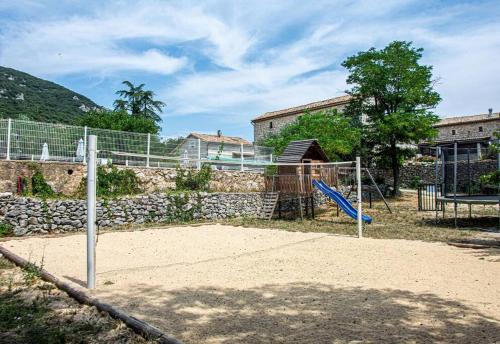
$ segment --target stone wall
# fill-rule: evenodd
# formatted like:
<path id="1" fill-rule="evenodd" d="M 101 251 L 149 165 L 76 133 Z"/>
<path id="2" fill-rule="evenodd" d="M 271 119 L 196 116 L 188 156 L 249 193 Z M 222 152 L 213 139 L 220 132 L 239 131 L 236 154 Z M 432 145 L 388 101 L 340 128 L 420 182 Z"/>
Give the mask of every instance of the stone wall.
<path id="1" fill-rule="evenodd" d="M 436 168 L 434 163 L 418 163 L 414 164 L 407 164 L 401 168 L 400 177 L 401 186 L 409 186 L 415 178 L 420 178 L 422 182 L 431 184 L 435 182 L 435 170 Z M 495 160 L 481 160 L 470 164 L 470 177 L 472 181 L 479 181 L 480 176 L 497 170 L 498 166 L 498 162 Z M 469 172 L 467 169 L 467 163 L 463 161 L 459 161 L 457 168 L 458 173 L 457 178 L 459 183 L 467 181 L 469 177 Z M 370 169 L 370 171 L 375 178 L 379 177 L 384 179 L 386 183 L 392 185 L 393 180 L 391 171 L 385 170 Z M 442 164 L 438 162 L 439 177 L 442 176 Z M 453 173 L 453 163 L 449 163 L 448 166 L 450 173 Z M 442 182 L 440 177 L 438 182 Z"/>
<path id="2" fill-rule="evenodd" d="M 21 176 L 30 178 L 34 171 L 35 166 L 40 168 L 47 182 L 55 191 L 67 195 L 71 195 L 75 193 L 83 178 L 86 174 L 86 165 L 76 163 L 42 162 L 10 161 L 0 160 L 0 192 L 10 192 L 15 193 L 17 188 L 17 178 Z M 264 176 L 260 173 L 247 172 L 214 170 L 212 180 L 210 184 L 210 190 L 220 192 L 259 192 L 264 190 Z M 176 173 L 175 169 L 169 168 L 158 168 L 128 167 L 135 171 L 139 178 L 144 192 L 148 193 L 175 189 L 175 179 Z M 126 168 L 124 167 L 118 166 L 118 168 Z"/>
<path id="3" fill-rule="evenodd" d="M 176 222 L 197 219 L 214 219 L 244 216 L 256 216 L 261 212 L 263 201 L 263 193 L 183 193 L 179 194 L 152 194 L 112 200 L 98 200 L 97 209 L 98 226 L 106 227 L 129 224 L 160 223 Z M 0 199 L 0 220 L 13 226 L 15 235 L 19 236 L 40 233 L 58 233 L 70 231 L 80 231 L 86 229 L 86 200 L 52 200 L 44 201 L 39 199 L 19 197 L 8 197 Z"/>

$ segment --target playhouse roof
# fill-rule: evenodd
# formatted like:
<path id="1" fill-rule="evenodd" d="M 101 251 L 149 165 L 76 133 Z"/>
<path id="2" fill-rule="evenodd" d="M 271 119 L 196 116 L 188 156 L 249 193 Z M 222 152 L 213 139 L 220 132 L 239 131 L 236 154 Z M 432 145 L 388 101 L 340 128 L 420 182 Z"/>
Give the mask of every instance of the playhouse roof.
<path id="1" fill-rule="evenodd" d="M 301 163 L 303 159 L 322 160 L 320 161 L 328 162 L 329 160 L 325 153 L 319 144 L 316 139 L 309 139 L 307 140 L 293 141 L 289 143 L 282 154 L 277 158 L 277 162 L 286 163 Z"/>

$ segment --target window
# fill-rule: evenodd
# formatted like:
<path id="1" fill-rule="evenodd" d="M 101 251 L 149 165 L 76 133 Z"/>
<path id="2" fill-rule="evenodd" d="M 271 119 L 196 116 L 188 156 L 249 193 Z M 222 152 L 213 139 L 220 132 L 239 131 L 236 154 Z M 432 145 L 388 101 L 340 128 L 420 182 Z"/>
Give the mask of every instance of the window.
<path id="1" fill-rule="evenodd" d="M 452 135 L 456 135 L 456 130 L 454 129 L 452 129 Z"/>
<path id="2" fill-rule="evenodd" d="M 269 128 L 272 129 L 273 127 L 273 122 L 271 122 L 273 121 L 269 122 Z"/>
<path id="3" fill-rule="evenodd" d="M 479 126 L 478 130 L 479 132 L 483 132 L 483 127 L 481 126 Z"/>

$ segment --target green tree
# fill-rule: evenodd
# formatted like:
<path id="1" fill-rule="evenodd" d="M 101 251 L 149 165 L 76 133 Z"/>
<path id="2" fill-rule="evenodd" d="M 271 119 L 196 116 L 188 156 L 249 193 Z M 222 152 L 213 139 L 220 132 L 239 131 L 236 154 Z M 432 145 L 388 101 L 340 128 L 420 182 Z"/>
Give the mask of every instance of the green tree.
<path id="1" fill-rule="evenodd" d="M 279 133 L 271 135 L 265 138 L 260 144 L 274 148 L 275 154 L 280 155 L 289 143 L 296 140 L 317 139 L 319 143 L 327 155 L 331 160 L 337 160 L 349 157 L 358 146 L 360 141 L 360 132 L 359 128 L 353 127 L 351 119 L 340 114 L 335 110 L 324 111 L 311 113 L 307 113 L 301 116 L 294 122 L 283 128 Z"/>
<path id="2" fill-rule="evenodd" d="M 78 119 L 78 125 L 87 126 L 94 128 L 107 129 L 132 132 L 156 134 L 158 133 L 160 128 L 156 122 L 149 118 L 134 116 L 123 110 L 118 110 L 114 111 L 108 110 L 101 110 L 99 111 L 88 111 L 85 115 Z"/>
<path id="3" fill-rule="evenodd" d="M 145 83 L 136 86 L 129 81 L 122 81 L 123 84 L 129 88 L 127 89 L 120 90 L 115 93 L 121 97 L 114 102 L 115 110 L 122 111 L 124 110 L 130 112 L 132 115 L 153 120 L 156 122 L 161 122 L 161 118 L 158 113 L 162 113 L 163 109 L 166 105 L 165 103 L 154 99 L 155 94 L 149 90 L 144 90 Z"/>
<path id="4" fill-rule="evenodd" d="M 433 126 L 439 119 L 432 111 L 441 99 L 440 95 L 433 89 L 432 66 L 420 65 L 423 49 L 413 47 L 411 42 L 395 41 L 379 51 L 373 48 L 365 52 L 361 52 L 346 59 L 342 64 L 350 73 L 346 81 L 352 87 L 347 92 L 353 97 L 346 111 L 361 121 L 361 114 L 367 115 L 367 120 L 363 126 L 363 133 L 362 148 L 370 148 L 372 154 L 381 161 L 388 159 L 391 167 L 394 181 L 394 194 L 398 193 L 400 168 L 409 151 L 405 145 L 432 138 L 437 134 Z"/>

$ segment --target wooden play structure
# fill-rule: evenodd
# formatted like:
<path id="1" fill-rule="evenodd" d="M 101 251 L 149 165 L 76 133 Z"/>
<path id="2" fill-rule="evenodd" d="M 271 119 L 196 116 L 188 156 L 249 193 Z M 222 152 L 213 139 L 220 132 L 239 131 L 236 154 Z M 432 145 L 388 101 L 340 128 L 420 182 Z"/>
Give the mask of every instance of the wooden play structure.
<path id="1" fill-rule="evenodd" d="M 337 166 L 325 165 L 329 161 L 325 153 L 316 140 L 312 139 L 308 140 L 294 141 L 287 146 L 282 155 L 277 158 L 276 174 L 266 176 L 265 182 L 266 196 L 264 203 L 263 218 L 271 219 L 276 211 L 280 219 L 285 213 L 301 217 L 308 216 L 314 217 L 314 201 L 312 180 L 316 179 L 320 179 L 333 186 L 337 185 L 338 175 Z"/>
<path id="2" fill-rule="evenodd" d="M 275 173 L 265 177 L 265 189 L 266 193 L 261 218 L 270 219 L 277 213 L 279 219 L 284 215 L 303 218 L 315 216 L 315 204 L 313 180 L 321 181 L 330 187 L 340 191 L 340 184 L 346 186 L 346 195 L 341 195 L 348 199 L 351 193 L 356 194 L 357 190 L 355 171 L 354 162 L 340 162 L 331 163 L 316 139 L 308 139 L 310 140 L 293 141 L 288 144 L 282 155 L 277 158 L 276 165 L 272 166 Z M 371 208 L 371 192 L 377 193 L 384 202 L 389 212 L 391 212 L 390 208 L 368 169 L 362 167 L 361 172 L 369 177 L 371 185 L 362 185 L 363 192 L 368 192 Z M 337 203 L 337 213 L 340 211 Z"/>

